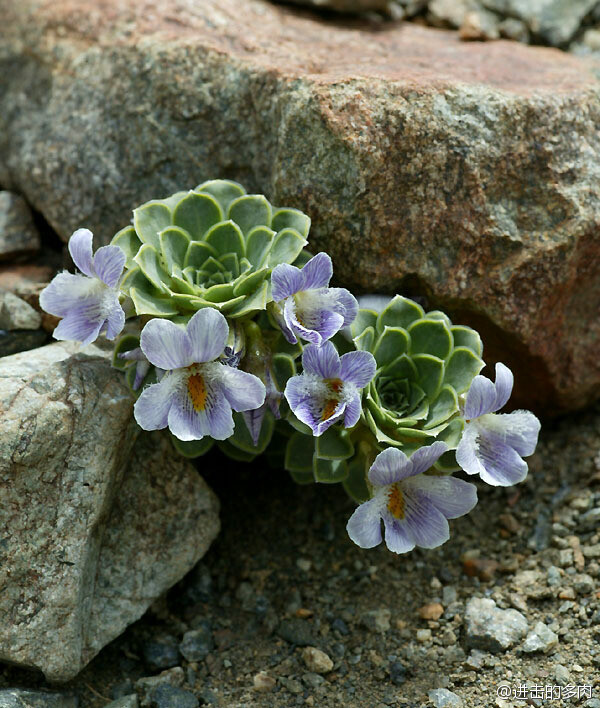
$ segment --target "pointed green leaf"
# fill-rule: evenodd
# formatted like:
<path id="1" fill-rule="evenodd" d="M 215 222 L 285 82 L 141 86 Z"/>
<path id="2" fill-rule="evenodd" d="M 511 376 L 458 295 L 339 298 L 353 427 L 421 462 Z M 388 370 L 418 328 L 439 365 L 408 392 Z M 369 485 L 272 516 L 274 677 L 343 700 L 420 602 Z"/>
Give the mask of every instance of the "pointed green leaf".
<path id="1" fill-rule="evenodd" d="M 192 241 L 184 259 L 184 272 L 190 266 L 196 269 L 201 269 L 206 261 L 209 257 L 215 257 L 217 254 L 214 248 L 204 242 Z"/>
<path id="2" fill-rule="evenodd" d="M 434 465 L 434 468 L 445 474 L 457 471 L 461 469 L 456 460 L 456 455 L 454 450 L 450 450 L 445 453 L 438 459 Z"/>
<path id="3" fill-rule="evenodd" d="M 191 191 L 182 199 L 178 203 L 174 209 L 173 214 L 173 223 L 188 232 L 192 239 L 196 241 L 204 240 L 204 234 L 212 227 L 219 222 L 223 220 L 224 215 L 218 203 L 212 196 Z"/>
<path id="4" fill-rule="evenodd" d="M 410 381 L 415 381 L 418 377 L 418 371 L 415 364 L 410 357 L 404 354 L 397 358 L 394 362 L 386 367 L 385 371 L 385 375 L 399 380 L 402 379 L 406 379 Z"/>
<path id="5" fill-rule="evenodd" d="M 248 235 L 253 228 L 259 225 L 271 226 L 272 210 L 270 203 L 263 195 L 244 195 L 234 200 L 230 205 L 228 211 L 228 218 L 234 221 L 240 228 L 245 235 Z"/>
<path id="6" fill-rule="evenodd" d="M 240 275 L 242 275 L 248 271 L 252 270 L 253 267 L 249 260 L 246 257 L 242 257 L 239 261 L 239 271 Z"/>
<path id="7" fill-rule="evenodd" d="M 235 426 L 233 435 L 228 440 L 229 443 L 242 451 L 257 455 L 265 451 L 273 435 L 275 425 L 275 421 L 271 411 L 266 411 L 261 428 L 258 441 L 256 447 L 254 443 L 241 413 L 234 413 L 234 418 Z"/>
<path id="8" fill-rule="evenodd" d="M 444 379 L 444 383 L 451 385 L 455 390 L 458 395 L 468 390 L 473 379 L 481 370 L 485 363 L 475 354 L 469 349 L 465 347 L 456 347 L 452 353 L 447 363 Z"/>
<path id="9" fill-rule="evenodd" d="M 452 349 L 453 343 L 452 336 L 446 324 L 443 320 L 431 319 L 433 320 L 421 319 L 409 325 L 408 332 L 410 335 L 410 352 L 413 354 L 421 353 L 433 355 L 441 359 L 446 359 Z"/>
<path id="10" fill-rule="evenodd" d="M 134 210 L 134 226 L 138 236 L 145 244 L 149 244 L 158 249 L 160 248 L 159 233 L 172 224 L 172 215 L 170 209 L 161 201 L 155 200 L 146 203 Z"/>
<path id="11" fill-rule="evenodd" d="M 142 244 L 142 243 L 138 237 L 133 226 L 128 226 L 118 232 L 112 239 L 111 244 L 119 247 L 126 254 L 126 268 L 131 268 L 135 266 L 134 262 L 134 258 Z"/>
<path id="12" fill-rule="evenodd" d="M 247 259 L 257 268 L 265 261 L 270 251 L 275 233 L 273 230 L 266 226 L 257 226 L 251 230 L 247 237 L 246 250 Z"/>
<path id="13" fill-rule="evenodd" d="M 450 328 L 453 335 L 455 347 L 465 347 L 472 350 L 478 357 L 482 356 L 483 346 L 480 335 L 472 328 L 465 326 L 456 325 Z"/>
<path id="14" fill-rule="evenodd" d="M 264 281 L 268 274 L 269 270 L 268 268 L 264 268 L 244 276 L 242 276 L 236 280 L 233 291 L 235 295 L 246 295 L 252 292 Z"/>
<path id="15" fill-rule="evenodd" d="M 279 391 L 283 391 L 289 379 L 296 374 L 296 368 L 293 359 L 289 354 L 278 353 L 273 356 L 272 365 L 275 386 Z"/>
<path id="16" fill-rule="evenodd" d="M 186 254 L 190 245 L 190 238 L 187 232 L 177 226 L 172 226 L 160 232 L 159 236 L 161 251 L 167 273 L 172 273 L 174 265 L 181 268 L 184 264 Z"/>
<path id="17" fill-rule="evenodd" d="M 278 233 L 274 238 L 268 260 L 268 266 L 273 267 L 281 263 L 292 263 L 300 253 L 307 242 L 295 229 L 287 228 Z"/>
<path id="18" fill-rule="evenodd" d="M 229 316 L 234 317 L 240 317 L 249 314 L 258 310 L 265 310 L 267 303 L 268 282 L 264 281 L 262 285 L 251 295 L 247 297 L 243 297 L 243 302 L 229 312 Z"/>
<path id="19" fill-rule="evenodd" d="M 238 277 L 239 273 L 239 261 L 237 253 L 228 253 L 220 256 L 220 260 L 226 270 L 225 271 L 225 276 L 228 272 L 230 275 L 226 278 L 229 280 L 233 280 Z"/>
<path id="20" fill-rule="evenodd" d="M 346 460 L 327 460 L 318 458 L 315 456 L 313 460 L 313 473 L 316 482 L 330 484 L 342 482 L 348 477 L 348 466 Z"/>
<path id="21" fill-rule="evenodd" d="M 451 416 L 459 410 L 458 398 L 453 388 L 448 385 L 444 385 L 434 402 L 430 406 L 426 423 L 425 422 L 424 429 L 429 429 L 435 427 L 443 422 L 448 420 Z"/>
<path id="22" fill-rule="evenodd" d="M 290 438 L 287 444 L 285 456 L 285 469 L 291 472 L 310 472 L 312 476 L 314 444 L 312 437 L 303 434 L 299 432 L 294 432 Z"/>
<path id="23" fill-rule="evenodd" d="M 424 311 L 416 302 L 398 295 L 396 295 L 378 316 L 377 323 L 377 331 L 382 332 L 385 325 L 407 329 L 410 324 L 416 320 L 424 317 Z"/>
<path id="24" fill-rule="evenodd" d="M 446 324 L 449 329 L 452 324 L 449 317 L 443 312 L 438 310 L 433 310 L 425 313 L 425 319 L 438 320 L 442 321 Z"/>
<path id="25" fill-rule="evenodd" d="M 177 314 L 177 310 L 169 300 L 157 296 L 143 291 L 136 288 L 131 288 L 129 293 L 139 316 L 144 314 L 158 316 L 167 316 Z"/>
<path id="26" fill-rule="evenodd" d="M 328 429 L 320 436 L 315 438 L 315 454 L 318 458 L 326 460 L 340 460 L 350 458 L 354 453 L 354 447 L 346 430 L 332 426 Z"/>
<path id="27" fill-rule="evenodd" d="M 171 436 L 171 441 L 175 449 L 182 455 L 187 458 L 193 459 L 205 455 L 213 446 L 215 441 L 211 438 L 207 436 L 200 440 L 182 441 L 174 436 Z"/>
<path id="28" fill-rule="evenodd" d="M 140 249 L 134 259 L 148 280 L 160 291 L 165 292 L 170 284 L 170 276 L 163 267 L 160 262 L 159 255 L 156 249 L 149 244 L 144 244 Z"/>
<path id="29" fill-rule="evenodd" d="M 215 198 L 220 205 L 224 214 L 226 214 L 232 201 L 246 194 L 245 189 L 239 184 L 233 181 L 225 180 L 209 180 L 197 186 L 194 191 L 209 194 Z"/>
<path id="30" fill-rule="evenodd" d="M 461 417 L 456 417 L 449 422 L 437 435 L 437 439 L 438 439 L 444 442 L 451 448 L 455 449 L 458 445 L 462 436 L 464 428 L 464 421 Z"/>
<path id="31" fill-rule="evenodd" d="M 312 467 L 308 470 L 304 471 L 288 470 L 290 475 L 294 482 L 301 485 L 314 484 L 315 482 L 313 474 Z"/>
<path id="32" fill-rule="evenodd" d="M 401 328 L 385 326 L 383 332 L 377 341 L 373 352 L 379 368 L 390 363 L 403 354 L 407 352 L 410 344 L 410 339 L 406 331 Z"/>
<path id="33" fill-rule="evenodd" d="M 277 232 L 289 227 L 295 229 L 302 237 L 307 238 L 310 229 L 311 219 L 305 214 L 298 209 L 290 208 L 280 208 L 275 211 L 272 218 L 271 227 Z"/>
<path id="34" fill-rule="evenodd" d="M 371 327 L 375 329 L 378 314 L 374 310 L 364 309 L 360 308 L 358 312 L 357 316 L 350 326 L 351 335 L 354 338 L 358 337 L 367 327 Z"/>
<path id="35" fill-rule="evenodd" d="M 171 279 L 171 289 L 178 293 L 190 295 L 196 295 L 196 288 L 190 283 L 189 279 L 183 271 L 179 267 L 174 265 L 172 270 Z"/>
<path id="36" fill-rule="evenodd" d="M 202 297 L 209 302 L 214 303 L 218 303 L 233 299 L 233 287 L 231 283 L 216 284 L 208 288 L 202 293 Z"/>
<path id="37" fill-rule="evenodd" d="M 217 273 L 223 273 L 225 270 L 225 268 L 221 262 L 215 257 L 209 256 L 206 260 L 203 265 L 203 270 L 207 272 L 211 276 Z"/>
<path id="38" fill-rule="evenodd" d="M 127 271 L 121 283 L 121 291 L 127 293 L 133 287 L 149 292 L 157 292 L 138 266 L 134 264 L 135 267 Z"/>
<path id="39" fill-rule="evenodd" d="M 430 399 L 434 398 L 440 389 L 442 384 L 444 373 L 444 361 L 437 357 L 427 354 L 417 354 L 411 358 L 418 371 L 418 377 L 420 385 Z"/>
<path id="40" fill-rule="evenodd" d="M 243 235 L 238 225 L 231 220 L 222 222 L 213 226 L 205 236 L 205 242 L 213 247 L 218 256 L 230 253 L 236 253 L 240 259 L 245 253 L 245 244 Z"/>
<path id="41" fill-rule="evenodd" d="M 353 340 L 357 349 L 363 351 L 371 351 L 375 334 L 373 327 L 368 327 L 363 330 L 361 334 Z"/>
<path id="42" fill-rule="evenodd" d="M 238 296 L 224 302 L 220 303 L 211 303 L 211 306 L 218 308 L 221 312 L 229 317 L 235 317 L 242 316 L 237 314 L 232 314 L 235 309 L 244 305 L 246 299 L 245 296 Z"/>
<path id="43" fill-rule="evenodd" d="M 344 480 L 343 485 L 344 489 L 353 500 L 359 504 L 363 503 L 369 499 L 370 495 L 366 480 L 367 474 L 366 463 L 363 457 L 358 456 L 348 463 L 348 477 Z"/>

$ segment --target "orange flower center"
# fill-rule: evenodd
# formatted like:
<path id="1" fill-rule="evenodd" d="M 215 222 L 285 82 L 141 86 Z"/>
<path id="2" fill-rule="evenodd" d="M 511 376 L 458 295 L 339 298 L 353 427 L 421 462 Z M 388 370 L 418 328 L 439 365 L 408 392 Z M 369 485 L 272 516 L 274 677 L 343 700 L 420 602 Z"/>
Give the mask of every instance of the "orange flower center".
<path id="1" fill-rule="evenodd" d="M 387 508 L 394 517 L 398 519 L 403 519 L 405 515 L 405 508 L 406 504 L 404 496 L 397 485 L 393 485 L 388 494 L 388 499 Z"/>
<path id="2" fill-rule="evenodd" d="M 330 418 L 334 413 L 339 402 L 339 395 L 343 386 L 343 381 L 338 378 L 324 380 L 332 394 L 332 397 L 327 400 L 324 406 L 321 418 L 324 421 Z"/>
<path id="3" fill-rule="evenodd" d="M 206 405 L 207 391 L 205 382 L 203 376 L 200 374 L 192 374 L 188 379 L 187 384 L 188 392 L 193 404 L 195 411 L 203 411 Z"/>

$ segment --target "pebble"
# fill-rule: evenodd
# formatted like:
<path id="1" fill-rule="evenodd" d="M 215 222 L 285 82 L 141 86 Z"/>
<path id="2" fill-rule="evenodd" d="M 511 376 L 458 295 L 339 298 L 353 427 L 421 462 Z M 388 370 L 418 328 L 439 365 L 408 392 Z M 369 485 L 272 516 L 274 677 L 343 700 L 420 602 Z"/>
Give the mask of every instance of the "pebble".
<path id="1" fill-rule="evenodd" d="M 158 671 L 174 667 L 179 664 L 179 658 L 178 643 L 176 638 L 172 636 L 167 636 L 148 641 L 143 644 L 142 651 L 145 662 L 151 670 Z"/>
<path id="2" fill-rule="evenodd" d="M 329 656 L 323 651 L 315 647 L 307 646 L 302 651 L 302 658 L 308 670 L 318 674 L 324 674 L 330 672 L 333 668 L 333 662 Z"/>
<path id="3" fill-rule="evenodd" d="M 298 558 L 296 562 L 297 567 L 302 571 L 305 572 L 309 572 L 312 566 L 312 562 L 308 559 L 302 558 Z"/>
<path id="4" fill-rule="evenodd" d="M 350 633 L 348 626 L 341 618 L 336 618 L 332 621 L 331 626 L 332 630 L 338 631 L 341 635 L 346 636 Z"/>
<path id="5" fill-rule="evenodd" d="M 554 668 L 554 677 L 558 684 L 564 685 L 568 684 L 570 680 L 570 674 L 567 668 L 561 664 L 557 664 Z"/>
<path id="6" fill-rule="evenodd" d="M 283 687 L 291 693 L 296 695 L 302 693 L 303 689 L 301 684 L 298 680 L 294 679 L 290 679 L 286 677 L 279 677 L 278 681 Z"/>
<path id="7" fill-rule="evenodd" d="M 418 642 L 425 643 L 430 642 L 432 637 L 432 633 L 430 629 L 419 629 L 416 633 L 416 638 Z"/>
<path id="8" fill-rule="evenodd" d="M 317 673 L 313 672 L 308 672 L 302 675 L 302 681 L 305 685 L 310 687 L 314 689 L 319 688 L 326 680 L 325 678 Z"/>
<path id="9" fill-rule="evenodd" d="M 124 696 L 108 704 L 105 708 L 139 708 L 139 703 L 137 695 L 133 694 L 133 695 Z"/>
<path id="10" fill-rule="evenodd" d="M 562 577 L 560 571 L 556 566 L 553 565 L 548 568 L 546 576 L 547 578 L 547 584 L 550 586 L 556 586 L 560 584 Z"/>
<path id="11" fill-rule="evenodd" d="M 600 558 L 600 544 L 594 544 L 596 545 L 584 546 L 582 547 L 582 551 L 583 555 L 587 558 Z"/>
<path id="12" fill-rule="evenodd" d="M 557 563 L 560 567 L 565 568 L 569 567 L 573 565 L 573 549 L 563 549 L 559 551 L 558 556 Z"/>
<path id="13" fill-rule="evenodd" d="M 192 693 L 181 688 L 168 685 L 159 685 L 151 693 L 149 704 L 149 708 L 198 708 L 199 702 L 197 698 Z"/>
<path id="14" fill-rule="evenodd" d="M 558 637 L 548 626 L 541 622 L 538 622 L 527 636 L 522 646 L 522 650 L 526 653 L 542 652 L 547 653 L 558 645 Z"/>
<path id="15" fill-rule="evenodd" d="M 27 708 L 31 707 L 40 708 L 78 708 L 79 702 L 76 697 L 63 694 L 23 689 L 7 689 L 5 690 L 0 690 L 0 708 Z"/>
<path id="16" fill-rule="evenodd" d="M 458 598 L 458 595 L 456 587 L 447 585 L 443 587 L 442 594 L 442 601 L 444 606 L 448 606 L 456 602 Z"/>
<path id="17" fill-rule="evenodd" d="M 203 661 L 209 653 L 214 649 L 214 643 L 209 622 L 205 622 L 205 624 L 197 629 L 186 632 L 179 646 L 179 651 L 185 659 L 191 662 Z"/>
<path id="18" fill-rule="evenodd" d="M 42 323 L 42 316 L 29 304 L 19 297 L 8 291 L 0 292 L 0 329 L 11 331 L 18 330 L 35 330 L 41 327 Z"/>
<path id="19" fill-rule="evenodd" d="M 580 516 L 579 520 L 578 525 L 582 530 L 594 530 L 600 527 L 600 507 L 589 510 L 589 511 Z"/>
<path id="20" fill-rule="evenodd" d="M 529 43 L 529 31 L 525 23 L 515 18 L 507 18 L 499 23 L 498 28 L 501 36 L 516 41 L 524 43 Z"/>
<path id="21" fill-rule="evenodd" d="M 600 708 L 600 699 L 594 698 L 588 700 L 583 704 L 583 708 Z"/>
<path id="22" fill-rule="evenodd" d="M 456 635 L 452 629 L 446 628 L 441 637 L 441 642 L 443 646 L 451 646 L 456 644 L 457 639 Z"/>
<path id="23" fill-rule="evenodd" d="M 482 669 L 486 657 L 485 653 L 476 649 L 472 649 L 464 664 L 469 668 L 476 670 Z"/>
<path id="24" fill-rule="evenodd" d="M 312 632 L 312 625 L 308 621 L 297 618 L 284 619 L 279 625 L 276 632 L 278 636 L 291 644 L 299 646 L 310 646 L 316 644 Z"/>
<path id="25" fill-rule="evenodd" d="M 521 640 L 526 634 L 528 627 L 527 619 L 518 611 L 513 609 L 502 610 L 496 607 L 496 603 L 492 599 L 478 598 L 471 598 L 467 603 L 465 615 L 466 625 L 466 639 L 469 646 L 489 651 L 495 653 L 505 651 Z"/>
<path id="26" fill-rule="evenodd" d="M 361 617 L 361 621 L 364 627 L 369 630 L 375 632 L 387 632 L 390 628 L 391 611 L 386 608 L 380 608 L 382 609 L 367 611 Z"/>
<path id="27" fill-rule="evenodd" d="M 442 615 L 444 611 L 443 606 L 439 603 L 427 603 L 418 609 L 418 613 L 421 618 L 427 620 L 438 620 Z"/>
<path id="28" fill-rule="evenodd" d="M 405 665 L 401 661 L 397 660 L 390 661 L 389 670 L 390 678 L 391 682 L 395 685 L 400 685 L 404 683 L 407 679 L 407 675 L 408 671 Z"/>
<path id="29" fill-rule="evenodd" d="M 148 706 L 150 698 L 153 692 L 158 686 L 167 685 L 179 688 L 183 686 L 185 680 L 185 676 L 183 668 L 179 666 L 162 672 L 156 676 L 147 677 L 143 677 L 137 680 L 134 685 L 136 691 L 139 697 L 142 706 Z"/>
<path id="30" fill-rule="evenodd" d="M 434 707 L 435 708 L 460 708 L 464 705 L 462 699 L 456 694 L 444 688 L 440 688 L 429 691 L 428 695 Z"/>

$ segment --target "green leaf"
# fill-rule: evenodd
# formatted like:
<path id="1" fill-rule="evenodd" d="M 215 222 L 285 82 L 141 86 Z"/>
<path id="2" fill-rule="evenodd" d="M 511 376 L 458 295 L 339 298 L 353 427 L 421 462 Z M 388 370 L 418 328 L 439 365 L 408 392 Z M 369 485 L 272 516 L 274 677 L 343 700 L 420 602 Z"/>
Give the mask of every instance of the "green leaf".
<path id="1" fill-rule="evenodd" d="M 140 249 L 134 259 L 148 280 L 160 291 L 165 292 L 170 284 L 170 275 L 165 271 L 160 262 L 157 250 L 149 244 L 144 244 Z"/>
<path id="2" fill-rule="evenodd" d="M 142 243 L 138 237 L 133 226 L 128 226 L 118 232 L 112 239 L 111 244 L 119 247 L 126 254 L 126 268 L 130 268 L 135 267 L 134 258 L 142 244 Z"/>
<path id="3" fill-rule="evenodd" d="M 464 428 L 464 421 L 461 417 L 456 417 L 449 422 L 437 435 L 437 439 L 445 442 L 451 448 L 456 448 L 458 445 L 462 436 Z"/>
<path id="4" fill-rule="evenodd" d="M 307 242 L 303 236 L 294 229 L 286 228 L 281 231 L 275 236 L 268 259 L 268 266 L 273 267 L 281 263 L 292 263 L 300 253 Z"/>
<path id="5" fill-rule="evenodd" d="M 243 451 L 236 447 L 230 444 L 228 440 L 223 441 L 218 441 L 217 444 L 220 450 L 233 460 L 241 462 L 251 462 L 256 458 L 256 454 Z"/>
<path id="6" fill-rule="evenodd" d="M 417 319 L 421 319 L 424 315 L 424 311 L 416 302 L 398 295 L 396 295 L 378 316 L 377 321 L 377 330 L 382 333 L 385 325 L 407 329 L 409 325 Z"/>
<path id="7" fill-rule="evenodd" d="M 353 340 L 355 344 L 357 350 L 366 351 L 371 351 L 375 334 L 373 327 L 366 327 L 360 335 Z"/>
<path id="8" fill-rule="evenodd" d="M 326 460 L 340 460 L 347 459 L 354 454 L 354 447 L 346 430 L 332 426 L 325 431 L 321 436 L 315 438 L 315 454 L 318 458 Z"/>
<path id="9" fill-rule="evenodd" d="M 186 231 L 176 226 L 172 226 L 160 232 L 159 236 L 161 251 L 166 269 L 168 273 L 172 273 L 174 266 L 183 267 L 186 254 L 190 245 L 190 238 Z"/>
<path id="10" fill-rule="evenodd" d="M 478 357 L 481 357 L 483 350 L 483 346 L 480 335 L 472 328 L 465 326 L 456 325 L 450 328 L 453 335 L 455 347 L 465 347 L 472 350 Z"/>
<path id="11" fill-rule="evenodd" d="M 318 458 L 315 456 L 313 460 L 313 471 L 315 482 L 330 484 L 342 482 L 348 477 L 348 466 L 346 460 L 327 460 Z"/>
<path id="12" fill-rule="evenodd" d="M 260 454 L 265 451 L 272 437 L 275 426 L 275 421 L 273 415 L 270 411 L 266 411 L 262 424 L 257 445 L 255 446 L 251 436 L 241 413 L 234 413 L 234 418 L 235 426 L 233 435 L 228 440 L 229 443 L 242 451 L 256 455 Z"/>
<path id="13" fill-rule="evenodd" d="M 411 358 L 416 367 L 418 372 L 418 379 L 421 386 L 430 400 L 436 396 L 441 387 L 444 374 L 444 361 L 437 357 L 427 354 L 417 354 Z"/>
<path id="14" fill-rule="evenodd" d="M 146 203 L 134 210 L 134 226 L 138 236 L 145 244 L 149 244 L 158 249 L 160 248 L 159 233 L 172 224 L 172 215 L 170 210 L 165 204 L 158 200 L 154 200 Z"/>
<path id="15" fill-rule="evenodd" d="M 216 257 L 210 256 L 205 260 L 203 266 L 203 270 L 208 274 L 212 276 L 218 273 L 223 273 L 225 270 L 225 268 L 221 262 Z"/>
<path id="16" fill-rule="evenodd" d="M 302 237 L 307 238 L 310 229 L 311 219 L 300 210 L 292 208 L 280 208 L 275 211 L 272 218 L 271 226 L 275 231 L 279 231 L 289 227 L 295 229 Z"/>
<path id="17" fill-rule="evenodd" d="M 296 267 L 301 269 L 310 260 L 315 256 L 308 249 L 304 248 L 293 262 L 292 264 Z"/>
<path id="18" fill-rule="evenodd" d="M 442 321 L 450 328 L 452 324 L 449 317 L 443 312 L 438 310 L 433 310 L 425 313 L 425 319 L 436 320 Z"/>
<path id="19" fill-rule="evenodd" d="M 200 440 L 182 441 L 172 435 L 171 437 L 171 441 L 175 449 L 184 457 L 193 459 L 205 455 L 213 446 L 215 441 L 211 438 L 207 436 Z"/>
<path id="20" fill-rule="evenodd" d="M 231 283 L 224 283 L 211 286 L 202 293 L 202 297 L 207 301 L 213 303 L 221 303 L 233 299 L 233 287 Z"/>
<path id="21" fill-rule="evenodd" d="M 178 310 L 173 305 L 169 299 L 162 298 L 145 291 L 132 287 L 129 293 L 139 316 L 144 314 L 158 316 L 167 316 L 177 314 Z"/>
<path id="22" fill-rule="evenodd" d="M 367 473 L 365 459 L 359 456 L 348 462 L 348 476 L 343 483 L 343 487 L 350 497 L 356 502 L 360 504 L 370 499 L 370 495 L 366 480 Z"/>
<path id="23" fill-rule="evenodd" d="M 266 226 L 257 226 L 251 230 L 247 237 L 246 250 L 246 255 L 250 262 L 257 268 L 261 266 L 266 259 L 270 251 L 275 233 L 273 230 Z"/>
<path id="24" fill-rule="evenodd" d="M 456 460 L 456 455 L 454 450 L 449 450 L 442 455 L 434 464 L 434 468 L 446 474 L 457 471 L 461 469 Z"/>
<path id="25" fill-rule="evenodd" d="M 269 272 L 269 268 L 264 268 L 257 271 L 250 273 L 246 276 L 242 276 L 236 280 L 233 291 L 235 295 L 247 295 L 254 291 L 265 279 Z"/>
<path id="26" fill-rule="evenodd" d="M 453 343 L 452 336 L 445 322 L 441 320 L 434 320 L 422 319 L 415 322 L 408 327 L 408 332 L 410 335 L 410 353 L 415 354 L 420 353 L 429 354 L 445 360 L 452 349 Z"/>
<path id="27" fill-rule="evenodd" d="M 243 301 L 237 306 L 229 312 L 229 316 L 234 317 L 240 317 L 249 314 L 258 310 L 264 310 L 267 304 L 268 282 L 264 281 L 262 285 L 251 295 L 247 297 L 243 296 Z"/>
<path id="28" fill-rule="evenodd" d="M 190 244 L 184 260 L 184 270 L 190 267 L 197 269 L 201 269 L 208 258 L 212 257 L 214 258 L 217 254 L 215 249 L 211 246 L 204 242 L 193 241 Z"/>
<path id="29" fill-rule="evenodd" d="M 188 232 L 193 240 L 197 241 L 202 240 L 205 233 L 212 227 L 219 222 L 223 220 L 224 214 L 216 200 L 210 195 L 190 191 L 184 198 L 179 201 L 173 212 L 173 223 Z"/>
<path id="30" fill-rule="evenodd" d="M 404 353 L 385 368 L 385 375 L 399 380 L 404 379 L 411 381 L 416 381 L 418 377 L 418 371 L 416 366 L 410 357 L 405 354 Z"/>
<path id="31" fill-rule="evenodd" d="M 244 238 L 237 224 L 230 220 L 214 225 L 206 235 L 205 242 L 214 248 L 215 252 L 219 256 L 230 253 L 236 253 L 240 259 L 245 255 L 245 245 Z"/>
<path id="32" fill-rule="evenodd" d="M 210 303 L 211 306 L 216 308 L 229 317 L 238 316 L 231 314 L 233 310 L 243 305 L 245 300 L 245 296 L 238 296 L 224 302 L 220 303 Z"/>
<path id="33" fill-rule="evenodd" d="M 448 419 L 459 410 L 458 398 L 453 388 L 448 385 L 444 385 L 434 402 L 430 406 L 427 420 L 423 428 L 427 429 L 435 427 Z"/>
<path id="34" fill-rule="evenodd" d="M 174 265 L 171 274 L 171 290 L 181 294 L 194 295 L 196 294 L 196 290 L 186 275 L 178 266 Z"/>
<path id="35" fill-rule="evenodd" d="M 115 345 L 112 357 L 112 367 L 123 370 L 128 366 L 134 364 L 135 362 L 124 360 L 118 357 L 119 353 L 124 353 L 130 351 L 139 347 L 139 337 L 129 334 L 125 334 L 118 339 Z"/>
<path id="36" fill-rule="evenodd" d="M 209 194 L 215 198 L 220 205 L 224 214 L 226 214 L 232 201 L 246 194 L 245 190 L 241 185 L 236 182 L 228 180 L 209 180 L 197 186 L 194 191 Z"/>
<path id="37" fill-rule="evenodd" d="M 383 332 L 377 341 L 373 352 L 379 368 L 390 363 L 403 354 L 407 352 L 410 345 L 410 339 L 406 331 L 401 328 L 385 326 Z"/>
<path id="38" fill-rule="evenodd" d="M 228 218 L 234 221 L 241 229 L 244 235 L 248 235 L 253 228 L 259 225 L 271 226 L 272 210 L 270 203 L 263 195 L 246 195 L 238 198 L 231 202 L 228 211 Z"/>
<path id="39" fill-rule="evenodd" d="M 468 390 L 473 379 L 481 370 L 485 363 L 475 354 L 469 349 L 465 347 L 456 347 L 452 353 L 446 365 L 446 369 L 444 378 L 444 382 L 452 386 L 458 395 Z"/>
<path id="40" fill-rule="evenodd" d="M 220 256 L 220 260 L 227 272 L 231 273 L 229 280 L 233 280 L 239 276 L 239 259 L 237 253 L 228 253 Z"/>
<path id="41" fill-rule="evenodd" d="M 135 288 L 150 292 L 155 292 L 154 288 L 136 264 L 134 267 L 127 271 L 121 282 L 121 291 L 127 293 L 131 288 Z"/>
<path id="42" fill-rule="evenodd" d="M 272 365 L 276 388 L 280 391 L 284 390 L 288 380 L 297 373 L 293 358 L 289 354 L 277 353 L 272 357 Z"/>
<path id="43" fill-rule="evenodd" d="M 376 325 L 378 314 L 376 311 L 367 309 L 359 309 L 357 316 L 350 326 L 351 335 L 354 338 L 358 337 L 367 327 L 372 327 L 374 331 Z"/>
<path id="44" fill-rule="evenodd" d="M 315 482 L 313 473 L 312 468 L 307 471 L 294 471 L 288 470 L 291 477 L 296 483 L 301 485 L 314 484 Z"/>
<path id="45" fill-rule="evenodd" d="M 312 438 L 299 432 L 294 432 L 290 438 L 287 444 L 285 456 L 285 469 L 292 472 L 310 473 L 312 478 L 313 460 L 314 444 Z"/>

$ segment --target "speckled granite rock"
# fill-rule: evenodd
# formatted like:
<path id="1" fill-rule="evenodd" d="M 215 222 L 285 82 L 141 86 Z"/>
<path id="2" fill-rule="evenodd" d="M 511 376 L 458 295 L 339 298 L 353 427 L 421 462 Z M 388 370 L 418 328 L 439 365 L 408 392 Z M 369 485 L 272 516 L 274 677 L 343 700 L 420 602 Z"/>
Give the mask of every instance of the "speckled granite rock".
<path id="1" fill-rule="evenodd" d="M 0 63 L 7 85 L 0 99 L 0 181 L 23 192 L 65 239 L 78 226 L 88 225 L 104 243 L 130 219 L 130 210 L 142 201 L 192 186 L 209 177 L 234 178 L 278 203 L 300 207 L 313 217 L 312 248 L 331 252 L 339 282 L 360 292 L 371 290 L 427 295 L 431 304 L 482 331 L 488 361 L 502 360 L 517 372 L 515 405 L 530 406 L 546 415 L 583 406 L 599 395 L 600 373 L 597 343 L 600 333 L 600 260 L 597 234 L 600 226 L 600 113 L 598 65 L 554 50 L 521 46 L 511 42 L 461 43 L 457 35 L 405 23 L 382 26 L 377 32 L 319 22 L 314 16 L 257 0 L 245 0 L 243 15 L 236 0 L 209 0 L 193 4 L 160 0 L 57 0 L 0 0 Z"/>
<path id="2" fill-rule="evenodd" d="M 111 368 L 105 351 L 93 345 L 77 355 L 73 344 L 58 343 L 0 360 L 0 417 L 3 426 L 0 441 L 0 606 L 0 660 L 42 670 L 50 681 L 64 681 L 73 677 L 104 646 L 144 613 L 148 606 L 193 567 L 218 532 L 218 501 L 190 464 L 176 456 L 162 434 L 140 434 L 132 416 L 132 400 L 121 374 Z"/>
<path id="3" fill-rule="evenodd" d="M 0 261 L 12 260 L 24 256 L 29 256 L 38 252 L 40 248 L 40 235 L 34 223 L 30 209 L 22 197 L 7 191 L 0 191 Z"/>
<path id="4" fill-rule="evenodd" d="M 5 690 L 0 690 L 0 708 L 78 708 L 79 702 L 76 697 L 63 694 L 38 691 L 33 691 L 25 689 L 9 689 Z"/>

